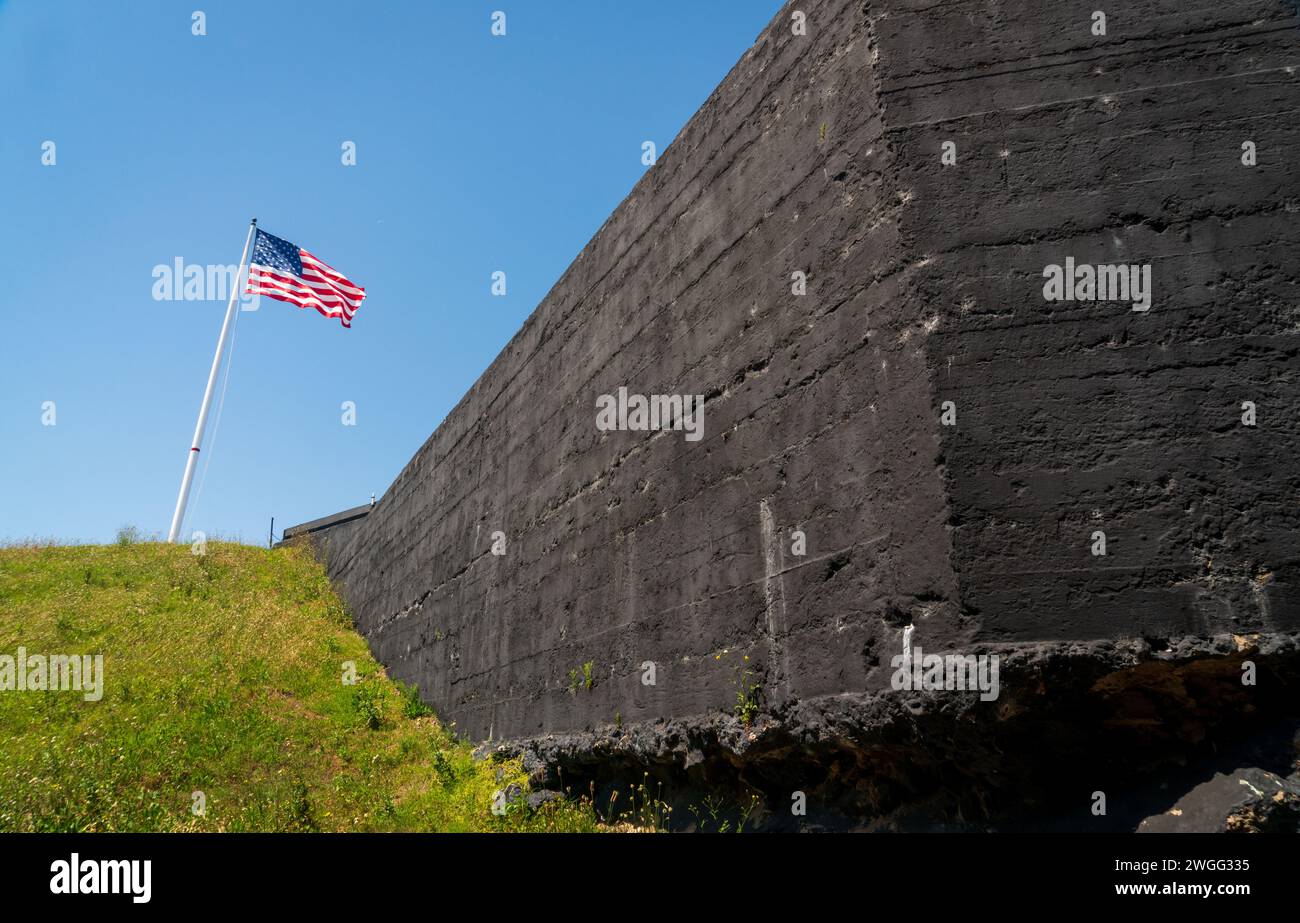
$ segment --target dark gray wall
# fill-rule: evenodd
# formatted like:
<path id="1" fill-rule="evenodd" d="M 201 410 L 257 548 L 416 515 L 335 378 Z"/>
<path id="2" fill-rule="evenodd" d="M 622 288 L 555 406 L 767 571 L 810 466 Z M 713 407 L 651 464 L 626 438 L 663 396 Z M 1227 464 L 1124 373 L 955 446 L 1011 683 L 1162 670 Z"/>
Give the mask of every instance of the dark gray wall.
<path id="1" fill-rule="evenodd" d="M 1296 552 L 1300 552 L 1300 392 L 1295 371 L 1300 327 L 1300 170 L 1300 44 L 1294 7 L 1275 0 L 1235 0 L 1210 6 L 1145 0 L 1118 5 L 1022 2 L 878 5 L 881 87 L 899 185 L 913 196 L 901 225 L 910 260 L 909 302 L 940 321 L 925 347 L 937 399 L 957 402 L 960 426 L 941 431 L 961 603 L 979 619 L 979 637 L 1006 641 L 1199 634 L 1298 627 Z M 1042 268 L 1071 256 L 1081 263 L 1150 263 L 1154 303 L 1145 315 L 1115 303 L 1046 303 L 1040 295 Z M 950 138 L 960 149 L 959 167 L 943 167 L 933 153 Z M 1096 8 L 1108 9 L 1107 37 L 1094 37 L 1085 26 Z M 1107 558 L 1092 557 L 1088 537 L 1099 528 L 1109 537 Z M 1242 401 L 1257 403 L 1258 426 L 1241 426 Z M 1242 166 L 1242 142 L 1257 145 L 1258 166 Z"/>
<path id="2" fill-rule="evenodd" d="M 886 688 L 905 624 L 928 650 L 982 644 L 1296 630 L 1297 428 L 1297 107 L 1300 89 L 1294 13 L 1278 0 L 1229 0 L 1209 8 L 1141 0 L 1110 11 L 1106 38 L 1089 33 L 1093 3 L 803 1 L 784 9 L 596 235 L 514 338 L 330 560 L 330 569 L 379 658 L 471 737 L 515 737 L 731 710 L 742 663 L 757 671 L 768 707 Z M 1155 303 L 1146 315 L 1115 303 L 1046 304 L 1041 269 L 1064 261 L 1152 263 Z M 596 431 L 595 398 L 623 386 L 633 392 L 705 394 L 704 436 Z M 594 688 L 571 690 L 570 671 L 594 664 Z M 1259 426 L 1239 426 L 1241 401 L 1258 403 Z M 1109 556 L 1088 553 L 1093 529 L 1107 531 Z M 791 35 L 790 9 L 808 14 L 808 36 Z M 1257 142 L 1259 166 L 1241 166 L 1241 141 Z M 942 401 L 957 403 L 958 426 L 940 426 Z M 944 140 L 957 142 L 958 165 L 940 165 Z M 807 556 L 790 553 L 794 529 L 807 533 Z M 808 273 L 807 295 L 791 295 L 793 271 Z M 643 661 L 657 664 L 657 685 L 640 683 Z M 491 554 L 493 531 L 506 533 L 506 555 Z"/>

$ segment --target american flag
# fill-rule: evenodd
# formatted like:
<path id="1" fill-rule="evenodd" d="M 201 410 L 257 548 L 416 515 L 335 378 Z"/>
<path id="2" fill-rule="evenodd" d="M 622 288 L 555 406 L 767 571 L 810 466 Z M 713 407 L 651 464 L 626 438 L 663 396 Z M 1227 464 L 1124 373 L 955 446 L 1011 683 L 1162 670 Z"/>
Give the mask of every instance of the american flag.
<path id="1" fill-rule="evenodd" d="M 246 292 L 265 295 L 303 307 L 313 307 L 326 317 L 338 317 L 345 328 L 350 327 L 352 319 L 365 297 L 365 290 L 308 252 L 289 242 L 258 229 L 250 267 Z"/>

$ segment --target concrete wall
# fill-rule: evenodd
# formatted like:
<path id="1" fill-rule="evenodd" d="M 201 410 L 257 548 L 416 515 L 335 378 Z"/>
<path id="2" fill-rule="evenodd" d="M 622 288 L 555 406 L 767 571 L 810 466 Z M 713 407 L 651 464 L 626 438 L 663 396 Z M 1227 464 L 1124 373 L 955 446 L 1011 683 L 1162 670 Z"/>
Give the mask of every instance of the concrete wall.
<path id="1" fill-rule="evenodd" d="M 910 262 L 909 301 L 938 324 L 924 347 L 937 398 L 958 404 L 960 425 L 940 430 L 961 603 L 979 622 L 979 637 L 1011 641 L 1295 630 L 1300 624 L 1296 561 L 1300 546 L 1300 388 L 1297 384 L 1300 245 L 1300 45 L 1294 6 L 1273 0 L 1235 0 L 1210 6 L 1143 0 L 1110 7 L 1106 37 L 1090 34 L 1091 11 L 1105 4 L 1019 2 L 872 5 L 880 41 L 881 95 L 899 187 L 912 197 L 901 226 Z M 1150 264 L 1155 299 L 1145 314 L 1115 303 L 1045 303 L 1041 293 L 1043 267 L 1069 257 L 1088 264 Z M 958 166 L 943 167 L 935 154 L 947 139 L 959 148 Z M 1108 555 L 1092 557 L 1089 538 L 1096 529 L 1107 533 Z M 1257 403 L 1258 426 L 1242 426 L 1242 401 Z M 1242 142 L 1257 145 L 1257 166 L 1242 165 Z"/>
<path id="2" fill-rule="evenodd" d="M 1209 8 L 1142 0 L 1111 11 L 1105 38 L 1091 35 L 1090 3 L 804 0 L 783 10 L 577 258 L 518 333 L 330 560 L 330 569 L 380 660 L 472 738 L 512 738 L 732 710 L 740 672 L 751 669 L 772 714 L 821 697 L 884 692 L 905 625 L 928 650 L 980 645 L 1197 635 L 1300 630 L 1295 583 L 1300 392 L 1296 380 L 1300 63 L 1294 10 L 1278 0 L 1229 0 Z M 1148 314 L 1114 303 L 1045 303 L 1042 268 L 1070 256 L 1082 262 L 1151 263 L 1155 298 Z M 704 436 L 596 430 L 596 399 L 623 386 L 633 393 L 704 395 Z M 1241 401 L 1257 402 L 1259 426 L 1240 426 Z M 1108 533 L 1108 556 L 1089 554 L 1092 531 Z M 1241 141 L 1258 144 L 1259 165 L 1241 166 Z M 808 35 L 791 34 L 793 7 L 808 14 Z M 957 425 L 940 425 L 942 402 L 956 403 Z M 945 140 L 957 143 L 957 164 L 940 163 Z M 793 272 L 807 273 L 807 294 L 792 295 Z M 806 534 L 806 555 L 793 554 L 793 531 Z M 642 684 L 644 662 L 656 664 L 657 684 Z M 505 554 L 491 553 L 495 531 L 505 534 Z M 572 681 L 589 662 L 594 684 Z"/>

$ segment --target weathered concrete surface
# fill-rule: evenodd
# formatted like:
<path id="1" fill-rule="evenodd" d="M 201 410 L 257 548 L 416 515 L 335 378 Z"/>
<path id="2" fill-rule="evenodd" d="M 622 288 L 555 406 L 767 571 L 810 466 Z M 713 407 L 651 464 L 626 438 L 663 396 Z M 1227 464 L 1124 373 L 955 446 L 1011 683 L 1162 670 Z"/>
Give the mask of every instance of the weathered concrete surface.
<path id="1" fill-rule="evenodd" d="M 1194 703 L 1198 732 L 1162 727 L 1154 761 L 1255 715 L 1296 708 L 1281 681 L 1295 674 L 1300 480 L 1299 294 L 1300 35 L 1293 6 L 1278 0 L 1229 0 L 1207 8 L 1140 0 L 1110 11 L 1105 37 L 1092 34 L 1093 3 L 804 0 L 782 10 L 330 561 L 330 569 L 378 657 L 467 735 L 528 743 L 537 781 L 563 766 L 579 776 L 652 765 L 731 773 L 770 793 L 799 782 L 867 806 L 913 802 L 921 789 L 979 779 L 980 798 L 1043 754 L 998 763 L 991 740 L 1034 751 L 1043 734 L 1107 747 L 1115 708 L 1144 688 L 1155 713 Z M 1009 666 L 999 701 L 892 691 L 890 662 L 909 624 L 926 651 L 1002 652 Z M 1148 313 L 1118 302 L 1045 302 L 1042 270 L 1065 261 L 1150 264 L 1154 297 Z M 638 394 L 704 394 L 704 436 L 596 430 L 596 399 L 623 386 Z M 765 709 L 752 728 L 730 716 L 749 669 Z M 1248 654 L 1260 659 L 1261 685 L 1242 689 L 1239 664 Z M 1146 663 L 1182 665 L 1163 685 L 1144 686 Z M 965 726 L 971 766 L 950 770 Z M 807 36 L 791 34 L 793 8 L 807 13 Z M 1242 426 L 1242 401 L 1256 403 L 1257 426 Z M 1186 690 L 1187 675 L 1213 675 L 1210 687 Z M 1107 555 L 1091 554 L 1094 531 L 1106 532 Z M 1258 164 L 1242 165 L 1242 142 L 1256 144 Z M 807 294 L 792 294 L 793 272 L 807 273 Z M 943 142 L 955 142 L 956 164 L 941 163 Z M 945 400 L 954 403 L 956 425 L 940 423 Z M 806 534 L 806 555 L 794 554 L 794 531 Z"/>
<path id="2" fill-rule="evenodd" d="M 1088 5 L 1076 3 L 947 4 L 938 8 L 902 3 L 876 18 L 886 73 L 882 93 L 899 185 L 914 197 L 901 222 L 915 271 L 911 302 L 940 319 L 925 349 L 937 398 L 957 402 L 961 425 L 943 431 L 942 445 L 961 604 L 978 617 L 980 637 L 1008 641 L 1137 635 L 1152 637 L 1298 627 L 1296 551 L 1300 550 L 1300 414 L 1296 372 L 1300 233 L 1300 119 L 1300 34 L 1292 8 L 1275 0 L 1238 0 L 1209 7 L 1144 0 L 1111 12 L 1105 39 L 1090 35 Z M 1148 314 L 1105 303 L 1046 304 L 1037 293 L 1043 267 L 1071 256 L 1081 263 L 1151 263 L 1155 298 Z M 958 167 L 943 168 L 932 152 L 948 138 L 963 152 Z M 1098 528 L 1110 538 L 1107 558 L 1092 558 L 1087 537 Z M 1243 400 L 1267 409 L 1254 429 L 1241 425 Z M 1261 153 L 1256 167 L 1242 166 L 1242 143 L 1250 139 Z"/>

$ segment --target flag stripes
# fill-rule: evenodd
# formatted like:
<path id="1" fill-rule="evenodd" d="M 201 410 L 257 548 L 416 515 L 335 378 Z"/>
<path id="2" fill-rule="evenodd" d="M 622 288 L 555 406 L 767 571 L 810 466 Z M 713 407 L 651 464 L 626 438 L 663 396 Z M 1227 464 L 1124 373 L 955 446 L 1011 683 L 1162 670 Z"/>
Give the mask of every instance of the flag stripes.
<path id="1" fill-rule="evenodd" d="M 348 327 L 365 297 L 365 290 L 307 251 L 259 230 L 246 288 L 247 293 L 262 294 L 306 308 L 314 308 L 324 316 L 339 319 L 344 327 Z"/>

